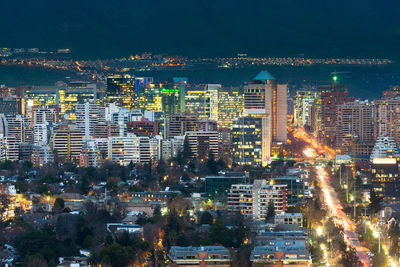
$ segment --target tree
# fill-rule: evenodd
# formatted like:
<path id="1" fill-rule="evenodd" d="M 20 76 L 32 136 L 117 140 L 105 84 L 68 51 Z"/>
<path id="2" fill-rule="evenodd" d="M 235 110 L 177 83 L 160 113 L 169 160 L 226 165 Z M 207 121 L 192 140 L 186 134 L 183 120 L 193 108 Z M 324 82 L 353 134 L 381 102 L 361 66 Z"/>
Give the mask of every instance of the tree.
<path id="1" fill-rule="evenodd" d="M 377 195 L 374 190 L 375 189 L 371 189 L 370 192 L 370 201 L 369 208 L 372 214 L 374 214 L 380 210 L 381 210 L 382 206 L 382 197 L 377 196 Z"/>
<path id="2" fill-rule="evenodd" d="M 61 212 L 64 208 L 64 200 L 61 198 L 56 198 L 56 199 L 53 205 L 53 211 L 56 212 Z"/>
<path id="3" fill-rule="evenodd" d="M 48 266 L 46 261 L 47 260 L 43 259 L 42 255 L 38 254 L 30 256 L 29 256 L 26 261 L 25 264 L 26 267 L 46 267 Z"/>
<path id="4" fill-rule="evenodd" d="M 45 226 L 41 231 L 33 230 L 29 230 L 16 237 L 15 246 L 17 250 L 23 259 L 28 260 L 30 256 L 35 255 L 39 255 L 48 262 L 57 262 L 59 256 L 63 255 L 63 248 L 61 242 L 56 238 L 54 228 L 49 226 Z"/>
<path id="5" fill-rule="evenodd" d="M 192 152 L 190 148 L 189 142 L 187 137 L 185 137 L 183 147 L 183 160 L 184 162 L 188 162 L 191 158 L 192 156 Z"/>
<path id="6" fill-rule="evenodd" d="M 390 253 L 391 255 L 395 255 L 397 254 L 399 250 L 399 246 L 400 230 L 400 223 L 397 221 L 392 222 L 389 229 L 389 235 L 388 235 L 390 239 Z"/>
<path id="7" fill-rule="evenodd" d="M 344 266 L 362 267 L 360 266 L 362 266 L 361 262 L 360 262 L 358 257 L 354 248 L 352 248 L 348 250 L 350 251 L 343 250 L 345 251 L 342 251 L 342 256 L 339 262 Z M 382 265 L 377 265 L 380 266 Z"/>
<path id="8" fill-rule="evenodd" d="M 28 191 L 29 187 L 29 183 L 27 181 L 23 180 L 18 180 L 15 185 L 15 186 L 19 193 L 26 193 Z"/>
<path id="9" fill-rule="evenodd" d="M 107 235 L 105 241 L 105 245 L 108 246 L 112 245 L 114 242 L 114 240 L 112 236 L 111 235 Z"/>
<path id="10" fill-rule="evenodd" d="M 235 267 L 247 266 L 251 266 L 251 264 L 249 260 L 250 258 L 252 248 L 248 245 L 242 245 L 233 256 L 232 266 Z"/>
<path id="11" fill-rule="evenodd" d="M 113 267 L 122 267 L 127 266 L 129 260 L 132 256 L 133 255 L 132 250 L 130 247 L 124 247 L 116 243 L 102 249 L 99 254 L 99 258 L 101 263 L 110 265 Z"/>
<path id="12" fill-rule="evenodd" d="M 217 162 L 216 162 L 213 154 L 211 150 L 210 149 L 206 165 L 209 173 L 213 174 L 217 174 L 218 171 L 217 166 Z"/>
<path id="13" fill-rule="evenodd" d="M 275 215 L 275 209 L 274 204 L 272 200 L 270 200 L 268 204 L 268 208 L 267 212 L 266 219 L 267 222 L 271 222 L 274 219 Z"/>
<path id="14" fill-rule="evenodd" d="M 210 226 L 213 222 L 213 218 L 211 214 L 207 211 L 206 211 L 202 213 L 200 217 L 200 222 L 199 220 L 200 225 L 205 224 L 209 224 Z"/>
<path id="15" fill-rule="evenodd" d="M 10 200 L 9 195 L 4 193 L 0 193 L 0 217 L 1 217 L 3 213 L 7 210 L 10 204 Z"/>

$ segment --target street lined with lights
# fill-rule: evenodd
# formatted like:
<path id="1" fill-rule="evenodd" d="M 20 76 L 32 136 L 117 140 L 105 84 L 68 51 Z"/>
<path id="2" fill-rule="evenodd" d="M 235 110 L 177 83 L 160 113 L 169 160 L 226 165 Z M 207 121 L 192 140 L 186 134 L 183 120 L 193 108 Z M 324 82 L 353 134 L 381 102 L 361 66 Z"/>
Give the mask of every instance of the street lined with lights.
<path id="1" fill-rule="evenodd" d="M 345 212 L 344 212 L 336 193 L 330 182 L 330 177 L 325 168 L 321 165 L 315 165 L 315 169 L 317 174 L 317 179 L 322 192 L 322 199 L 329 216 L 334 220 L 335 224 L 339 225 L 343 227 L 345 240 L 350 247 L 354 248 L 359 259 L 364 266 L 372 266 L 366 248 L 361 246 L 356 231 L 355 223 L 350 220 Z M 294 137 L 302 139 L 310 145 L 303 152 L 304 156 L 309 159 L 314 160 L 319 156 L 323 156 L 330 159 L 334 158 L 334 151 L 323 146 L 313 137 L 309 136 L 304 130 L 299 130 L 294 133 Z M 318 232 L 322 233 L 322 228 L 316 230 L 318 235 Z"/>

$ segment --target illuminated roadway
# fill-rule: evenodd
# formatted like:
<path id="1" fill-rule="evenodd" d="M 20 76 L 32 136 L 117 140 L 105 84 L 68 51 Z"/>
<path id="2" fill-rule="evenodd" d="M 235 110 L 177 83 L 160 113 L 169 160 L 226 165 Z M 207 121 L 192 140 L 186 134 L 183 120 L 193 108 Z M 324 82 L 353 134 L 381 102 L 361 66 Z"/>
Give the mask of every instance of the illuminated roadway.
<path id="1" fill-rule="evenodd" d="M 335 191 L 330 182 L 330 178 L 328 173 L 324 167 L 313 163 L 316 170 L 318 182 L 321 189 L 324 205 L 328 212 L 328 216 L 334 219 L 335 223 L 343 227 L 344 231 L 345 242 L 350 246 L 355 249 L 357 255 L 363 266 L 372 266 L 368 255 L 367 254 L 368 250 L 364 247 L 361 246 L 355 228 L 355 224 L 350 220 L 345 212 L 343 212 L 343 208 L 337 196 Z M 334 154 L 332 149 L 327 148 L 326 146 L 322 146 L 317 142 L 315 138 L 311 137 L 301 129 L 295 132 L 294 136 L 307 142 L 309 145 L 303 152 L 306 158 L 313 160 L 317 160 L 318 155 L 324 154 L 328 159 L 332 159 Z"/>

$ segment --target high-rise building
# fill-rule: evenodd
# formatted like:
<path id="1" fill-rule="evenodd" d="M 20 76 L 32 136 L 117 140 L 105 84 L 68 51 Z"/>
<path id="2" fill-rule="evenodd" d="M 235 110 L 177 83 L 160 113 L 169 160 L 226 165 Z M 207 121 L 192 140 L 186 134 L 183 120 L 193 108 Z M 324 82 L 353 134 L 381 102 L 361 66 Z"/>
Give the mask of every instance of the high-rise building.
<path id="1" fill-rule="evenodd" d="M 60 112 L 66 119 L 71 120 L 76 120 L 76 105 L 84 103 L 91 102 L 97 103 L 97 85 L 92 83 L 79 81 L 72 81 L 60 88 L 58 94 L 59 96 Z"/>
<path id="2" fill-rule="evenodd" d="M 5 114 L 14 116 L 19 115 L 24 115 L 25 113 L 25 99 L 20 97 L 12 96 L 8 96 L 10 97 L 0 97 L 0 113 L 4 113 Z"/>
<path id="3" fill-rule="evenodd" d="M 236 164 L 243 165 L 250 165 L 263 166 L 267 165 L 271 157 L 271 142 L 270 131 L 268 131 L 270 125 L 268 117 L 262 114 L 258 116 L 254 115 L 239 118 L 234 121 L 232 128 L 232 159 Z"/>
<path id="4" fill-rule="evenodd" d="M 186 92 L 188 84 L 188 78 L 184 77 L 174 77 L 173 80 L 174 84 L 174 88 L 179 90 L 179 107 L 178 109 L 180 113 L 182 113 L 186 112 L 185 107 L 185 100 Z"/>
<path id="5" fill-rule="evenodd" d="M 76 104 L 76 122 L 77 128 L 83 132 L 86 139 L 94 136 L 94 127 L 100 122 L 104 122 L 105 118 L 105 112 L 103 107 L 99 107 L 98 103 L 91 102 L 81 103 Z"/>
<path id="6" fill-rule="evenodd" d="M 7 137 L 0 138 L 1 146 L 0 145 L 0 150 L 2 150 L 0 153 L 1 160 L 5 160 L 16 161 L 19 159 L 19 143 L 20 143 L 15 136 L 5 136 Z"/>
<path id="7" fill-rule="evenodd" d="M 165 119 L 165 138 L 168 139 L 172 138 L 176 136 L 180 136 L 184 135 L 187 131 L 196 131 L 199 129 L 199 125 L 198 118 L 192 116 L 181 114 L 175 114 Z"/>
<path id="8" fill-rule="evenodd" d="M 32 125 L 44 123 L 49 122 L 54 123 L 58 123 L 59 121 L 59 108 L 56 106 L 33 106 L 32 109 Z"/>
<path id="9" fill-rule="evenodd" d="M 342 154 L 365 155 L 370 155 L 374 144 L 373 133 L 373 108 L 368 101 L 364 102 L 357 101 L 353 102 L 348 102 L 337 106 L 336 137 L 336 147 L 337 153 Z"/>
<path id="10" fill-rule="evenodd" d="M 163 88 L 162 90 L 161 88 L 162 105 L 162 109 L 165 113 L 167 117 L 179 113 L 180 107 L 179 109 L 180 105 L 179 99 L 180 93 L 179 89 L 172 88 L 170 89 Z"/>
<path id="11" fill-rule="evenodd" d="M 386 97 L 378 100 L 374 100 L 374 139 L 378 138 L 380 136 L 386 136 L 393 137 L 396 143 L 400 145 L 400 99 L 394 99 Z"/>
<path id="12" fill-rule="evenodd" d="M 248 128 L 246 121 L 252 122 L 251 128 L 255 127 L 259 128 L 253 132 L 261 133 L 261 140 L 257 140 L 255 144 L 261 148 L 256 153 L 262 157 L 256 160 L 264 166 L 271 161 L 272 156 L 278 156 L 281 149 L 281 144 L 286 143 L 287 129 L 287 86 L 284 84 L 277 84 L 276 80 L 268 71 L 262 71 L 255 77 L 253 81 L 244 87 L 244 113 L 247 117 L 240 118 L 238 122 L 242 121 L 240 129 Z M 257 120 L 250 119 L 251 116 L 256 117 Z M 244 144 L 242 150 L 248 147 Z M 242 142 L 245 143 L 247 141 L 242 138 Z M 236 137 L 238 133 L 236 129 Z M 252 153 L 250 150 L 247 153 Z"/>
<path id="13" fill-rule="evenodd" d="M 50 147 L 48 146 L 33 146 L 32 149 L 31 161 L 33 165 L 33 167 L 37 168 L 42 167 L 50 163 L 54 162 L 54 156 L 52 151 Z"/>
<path id="14" fill-rule="evenodd" d="M 371 185 L 377 195 L 384 198 L 384 201 L 388 203 L 400 203 L 400 176 L 399 178 L 400 157 L 397 145 L 393 137 L 380 136 L 377 140 L 370 157 L 371 165 Z"/>
<path id="15" fill-rule="evenodd" d="M 26 131 L 28 127 L 29 129 L 29 123 L 27 123 L 25 118 L 24 117 L 20 115 L 15 115 L 17 116 L 7 116 L 8 126 L 8 133 L 7 131 L 8 136 L 12 136 L 15 137 L 18 142 L 26 142 Z"/>
<path id="16" fill-rule="evenodd" d="M 6 117 L 3 113 L 0 113 L 0 137 L 3 137 L 8 135 L 8 121 Z"/>
<path id="17" fill-rule="evenodd" d="M 142 163 L 149 163 L 151 159 L 151 147 L 150 138 L 146 136 L 141 136 L 137 137 L 139 140 L 139 162 Z"/>
<path id="18" fill-rule="evenodd" d="M 305 188 L 304 178 L 296 176 L 277 176 L 279 177 L 274 177 L 269 179 L 268 181 L 270 185 L 284 185 L 286 189 L 286 197 L 287 199 L 286 204 L 289 206 L 295 206 L 298 204 L 303 204 L 304 202 Z"/>
<path id="19" fill-rule="evenodd" d="M 60 104 L 60 96 L 59 91 L 62 87 L 61 85 L 57 85 L 53 87 L 36 87 L 38 86 L 32 87 L 27 87 L 24 92 L 24 98 L 26 99 L 27 109 L 31 108 L 34 106 L 40 106 L 45 105 L 52 106 L 56 106 Z M 27 114 L 32 114 L 32 113 L 28 111 Z"/>
<path id="20" fill-rule="evenodd" d="M 312 130 L 317 133 L 319 137 L 324 139 L 324 142 L 331 146 L 334 146 L 336 136 L 337 106 L 349 102 L 353 102 L 354 98 L 349 96 L 346 87 L 338 84 L 335 82 L 328 86 L 322 86 L 318 88 L 317 95 L 312 107 Z"/>
<path id="21" fill-rule="evenodd" d="M 159 135 L 153 136 L 155 137 L 150 138 L 150 155 L 153 162 L 157 162 L 157 161 L 161 160 L 162 156 L 162 148 L 163 140 L 161 136 Z"/>
<path id="22" fill-rule="evenodd" d="M 135 90 L 138 96 L 142 95 L 144 92 L 146 87 L 154 83 L 154 81 L 153 77 L 135 77 Z"/>
<path id="23" fill-rule="evenodd" d="M 162 92 L 161 94 L 162 89 L 157 87 L 153 84 L 151 84 L 147 87 L 146 87 L 144 92 L 140 97 L 140 104 L 141 102 L 140 108 L 144 110 L 157 111 L 163 111 L 163 97 Z"/>
<path id="24" fill-rule="evenodd" d="M 212 154 L 215 160 L 218 159 L 219 155 L 218 151 L 219 147 L 218 136 L 218 131 L 189 131 L 184 135 L 187 140 L 188 148 L 190 153 L 190 159 L 204 160 L 208 159 L 209 155 Z"/>
<path id="25" fill-rule="evenodd" d="M 219 92 L 221 89 L 221 85 L 219 84 L 207 84 L 206 87 L 206 89 L 210 97 L 210 113 L 208 118 L 211 120 L 216 121 L 218 121 L 219 115 Z"/>
<path id="26" fill-rule="evenodd" d="M 111 115 L 111 121 L 113 124 L 117 124 L 119 128 L 119 135 L 122 136 L 126 136 L 127 134 L 127 126 L 128 122 L 135 121 L 140 121 L 142 118 L 142 114 L 140 110 L 130 110 L 123 108 L 116 111 L 118 112 L 113 112 Z"/>
<path id="27" fill-rule="evenodd" d="M 118 74 L 111 76 L 107 77 L 107 92 L 106 94 L 107 98 L 107 102 L 110 103 L 114 102 L 119 106 L 127 108 L 131 110 L 137 108 L 138 108 L 137 103 L 137 93 L 135 89 L 136 88 L 135 83 L 136 82 L 135 77 L 127 74 L 123 75 Z"/>
<path id="28" fill-rule="evenodd" d="M 199 122 L 199 130 L 202 131 L 216 131 L 218 130 L 217 121 L 214 121 L 207 118 L 201 118 Z"/>
<path id="29" fill-rule="evenodd" d="M 83 143 L 82 152 L 80 156 L 80 164 L 78 164 L 82 167 L 100 167 L 107 155 L 108 149 L 108 139 L 104 138 L 95 138 L 93 139 L 85 139 Z"/>
<path id="30" fill-rule="evenodd" d="M 164 134 L 165 120 L 165 114 L 163 111 L 159 111 L 147 110 L 144 113 L 144 118 L 145 118 L 152 122 L 157 122 L 159 126 L 159 135 L 163 135 Z"/>
<path id="31" fill-rule="evenodd" d="M 310 127 L 311 125 L 311 107 L 315 99 L 316 95 L 316 93 L 312 91 L 306 90 L 301 90 L 296 92 L 295 98 L 294 113 L 294 125 L 297 127 Z"/>
<path id="32" fill-rule="evenodd" d="M 237 118 L 242 117 L 243 113 L 243 106 L 244 104 L 243 93 L 237 89 L 233 88 L 228 89 L 230 90 L 224 89 L 226 90 L 220 90 L 218 98 L 219 98 L 218 114 L 218 123 L 219 127 L 226 128 L 232 128 L 233 121 Z"/>
<path id="33" fill-rule="evenodd" d="M 99 122 L 99 123 L 94 125 L 94 129 L 93 136 L 95 138 L 106 138 L 114 136 L 119 136 L 120 133 L 118 124 L 113 124 L 112 122 L 108 121 L 104 122 Z"/>
<path id="34" fill-rule="evenodd" d="M 240 212 L 245 217 L 255 220 L 265 220 L 268 210 L 269 201 L 273 201 L 275 212 L 280 213 L 286 211 L 286 185 L 267 185 L 266 180 L 255 180 L 253 184 L 235 184 L 231 186 L 228 196 L 227 208 L 228 212 Z"/>
<path id="35" fill-rule="evenodd" d="M 159 126 L 159 122 L 155 121 L 151 121 L 147 119 L 143 118 L 139 121 L 132 121 L 127 123 L 127 131 L 128 133 L 132 133 L 138 136 L 145 136 L 152 137 L 159 134 L 160 133 Z"/>
<path id="36" fill-rule="evenodd" d="M 183 136 L 174 136 L 173 138 L 169 139 L 164 139 L 162 140 L 161 149 L 161 158 L 164 160 L 168 160 L 170 159 L 178 156 L 178 154 L 183 152 L 184 142 L 185 137 Z"/>
<path id="37" fill-rule="evenodd" d="M 108 137 L 108 159 L 113 162 L 126 166 L 131 163 L 136 163 L 140 162 L 140 138 L 130 134 L 126 136 L 112 137 Z"/>
<path id="38" fill-rule="evenodd" d="M 272 142 L 278 142 L 285 143 L 287 134 L 287 88 L 286 84 L 277 84 L 276 80 L 268 71 L 261 71 L 254 79 L 252 83 L 247 84 L 244 88 L 244 109 L 246 114 L 253 114 L 255 110 L 263 110 L 270 118 L 271 127 L 270 127 Z"/>
<path id="39" fill-rule="evenodd" d="M 221 84 L 208 84 L 204 85 L 199 85 L 193 88 L 187 89 L 185 99 L 185 112 L 190 115 L 195 116 L 199 118 L 208 118 L 217 121 L 218 119 L 218 111 L 219 107 L 218 102 L 218 93 L 221 88 Z"/>
<path id="40" fill-rule="evenodd" d="M 33 144 L 37 146 L 41 146 L 48 145 L 52 131 L 52 125 L 51 125 L 48 123 L 42 123 L 40 124 L 35 124 L 33 127 Z"/>
<path id="41" fill-rule="evenodd" d="M 66 161 L 79 162 L 82 149 L 84 135 L 83 132 L 77 129 L 75 125 L 61 125 L 58 130 L 55 131 L 51 138 L 51 142 L 52 148 L 56 156 L 59 161 Z"/>

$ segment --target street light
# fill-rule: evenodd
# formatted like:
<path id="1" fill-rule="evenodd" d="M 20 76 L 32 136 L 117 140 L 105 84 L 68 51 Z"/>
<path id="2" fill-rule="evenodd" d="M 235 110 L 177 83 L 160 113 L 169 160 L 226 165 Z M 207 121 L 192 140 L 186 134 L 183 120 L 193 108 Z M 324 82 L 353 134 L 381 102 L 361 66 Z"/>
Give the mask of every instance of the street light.
<path id="1" fill-rule="evenodd" d="M 316 230 L 317 234 L 317 236 L 322 236 L 323 234 L 323 230 L 322 226 L 318 226 Z"/>
<path id="2" fill-rule="evenodd" d="M 379 242 L 378 252 L 380 253 L 381 251 L 381 239 L 380 232 L 375 230 L 374 229 L 373 236 L 376 238 L 378 238 Z"/>

